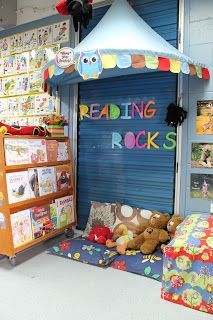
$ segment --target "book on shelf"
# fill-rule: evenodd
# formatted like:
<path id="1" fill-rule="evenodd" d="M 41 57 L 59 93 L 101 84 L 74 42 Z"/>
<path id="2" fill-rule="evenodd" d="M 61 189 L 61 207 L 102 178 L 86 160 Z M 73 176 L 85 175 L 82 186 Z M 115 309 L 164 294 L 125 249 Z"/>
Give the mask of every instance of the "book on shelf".
<path id="1" fill-rule="evenodd" d="M 42 196 L 53 193 L 57 191 L 56 180 L 55 168 L 53 167 L 39 167 L 41 168 L 37 168 L 38 176 L 39 190 L 40 196 Z"/>
<path id="2" fill-rule="evenodd" d="M 68 165 L 60 165 L 55 167 L 56 173 L 57 190 L 59 191 L 63 189 L 67 189 L 71 187 L 71 181 L 70 166 Z"/>
<path id="3" fill-rule="evenodd" d="M 44 139 L 30 139 L 28 140 L 29 148 L 29 152 L 30 162 L 33 163 L 38 163 L 47 162 L 47 155 L 46 144 L 46 140 Z"/>
<path id="4" fill-rule="evenodd" d="M 32 233 L 32 228 L 30 210 L 28 209 L 29 210 L 25 210 L 12 214 L 10 218 L 11 218 L 11 223 L 13 239 L 13 243 L 15 248 L 16 248 L 29 242 L 33 240 Z"/>
<path id="5" fill-rule="evenodd" d="M 66 142 L 58 142 L 58 150 L 57 161 L 65 161 L 69 159 L 68 150 L 68 143 Z"/>
<path id="6" fill-rule="evenodd" d="M 57 208 L 55 203 L 51 203 L 53 204 L 50 204 L 50 215 L 53 227 L 53 231 L 54 230 L 58 228 L 57 219 Z"/>
<path id="7" fill-rule="evenodd" d="M 32 231 L 34 239 L 36 239 L 45 235 L 46 234 L 50 233 L 53 229 L 53 226 L 50 214 L 50 207 L 48 206 L 44 206 L 42 207 L 34 207 L 30 209 L 32 222 Z"/>
<path id="8" fill-rule="evenodd" d="M 28 176 L 29 180 L 30 192 L 31 198 L 36 198 L 40 196 L 39 187 L 38 176 L 38 172 L 37 168 L 32 168 L 28 169 Z"/>
<path id="9" fill-rule="evenodd" d="M 57 222 L 58 228 L 60 228 L 64 227 L 69 224 L 73 222 L 74 220 L 73 200 L 73 196 L 64 196 L 66 197 L 59 198 L 54 200 L 53 203 L 55 203 L 57 210 Z"/>
<path id="10" fill-rule="evenodd" d="M 57 161 L 58 149 L 58 141 L 54 140 L 46 140 L 46 146 L 47 154 L 47 158 L 48 162 L 55 162 Z"/>
<path id="11" fill-rule="evenodd" d="M 12 165 L 28 164 L 30 159 L 29 154 L 29 148 L 28 141 L 23 139 L 5 139 L 4 142 L 5 154 L 6 164 L 7 166 Z"/>
<path id="12" fill-rule="evenodd" d="M 9 204 L 10 204 L 30 199 L 31 195 L 30 193 L 30 189 L 28 177 L 28 171 L 19 171 L 21 172 L 7 173 L 6 175 L 8 198 Z"/>

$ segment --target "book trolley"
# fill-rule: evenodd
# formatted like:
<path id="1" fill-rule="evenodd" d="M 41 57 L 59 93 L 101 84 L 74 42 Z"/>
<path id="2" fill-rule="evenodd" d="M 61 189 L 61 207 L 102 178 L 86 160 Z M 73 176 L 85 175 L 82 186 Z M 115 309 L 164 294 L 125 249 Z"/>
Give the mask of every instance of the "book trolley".
<path id="1" fill-rule="evenodd" d="M 72 232 L 72 228 L 76 223 L 76 212 L 74 191 L 73 184 L 73 172 L 71 151 L 69 138 L 67 137 L 58 138 L 54 137 L 22 136 L 8 136 L 0 133 L 0 254 L 8 257 L 12 265 L 16 265 L 16 255 L 20 252 L 56 235 L 61 233 L 64 231 L 68 237 Z M 73 221 L 69 224 L 51 231 L 50 232 L 20 246 L 16 247 L 14 245 L 11 221 L 11 215 L 18 212 L 35 207 L 48 206 L 55 200 L 69 195 L 73 195 Z M 13 173 L 27 170 L 31 168 L 48 167 L 56 167 L 62 165 L 68 165 L 71 179 L 69 187 L 59 191 L 45 195 L 10 204 L 9 200 L 6 176 L 9 173 Z M 59 142 L 66 142 L 68 147 L 68 160 L 62 161 L 35 163 L 12 165 L 6 165 L 5 148 L 5 139 L 36 139 L 55 140 Z"/>

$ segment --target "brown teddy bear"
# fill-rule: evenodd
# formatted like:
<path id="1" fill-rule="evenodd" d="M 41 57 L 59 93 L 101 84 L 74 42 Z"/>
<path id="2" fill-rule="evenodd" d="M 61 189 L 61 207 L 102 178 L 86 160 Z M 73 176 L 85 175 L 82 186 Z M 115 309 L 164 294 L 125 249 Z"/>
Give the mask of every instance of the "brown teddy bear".
<path id="1" fill-rule="evenodd" d="M 141 234 L 137 236 L 132 240 L 128 242 L 127 247 L 128 249 L 132 249 L 139 250 L 141 246 L 144 241 L 144 238 L 143 233 L 147 227 L 150 227 L 160 229 L 166 229 L 167 224 L 170 219 L 170 215 L 166 213 L 162 213 L 157 211 L 153 211 L 153 213 L 148 221 L 149 222 L 145 225 L 141 226 Z"/>
<path id="2" fill-rule="evenodd" d="M 140 251 L 145 255 L 153 253 L 159 244 L 159 243 L 163 243 L 169 240 L 170 238 L 168 232 L 162 229 L 152 228 L 153 227 L 148 227 L 143 233 L 143 243 L 140 247 Z"/>
<path id="3" fill-rule="evenodd" d="M 184 221 L 184 218 L 180 216 L 176 215 L 173 215 L 171 219 L 168 221 L 167 226 L 167 230 L 169 233 L 171 240 L 174 238 L 174 235 L 176 231 L 178 225 Z"/>

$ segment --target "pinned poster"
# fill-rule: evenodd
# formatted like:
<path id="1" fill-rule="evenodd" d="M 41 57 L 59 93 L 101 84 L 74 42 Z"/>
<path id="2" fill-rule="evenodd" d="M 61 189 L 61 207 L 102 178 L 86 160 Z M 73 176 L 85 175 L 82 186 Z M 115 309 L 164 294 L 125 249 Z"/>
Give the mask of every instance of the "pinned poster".
<path id="1" fill-rule="evenodd" d="M 38 29 L 37 39 L 38 43 L 38 47 L 44 47 L 42 46 L 52 45 L 53 40 L 52 37 L 53 39 L 52 29 L 52 25 L 48 25 L 50 26 L 46 26 Z"/>
<path id="2" fill-rule="evenodd" d="M 69 40 L 70 29 L 69 24 L 69 20 L 65 20 L 67 21 L 62 21 L 54 24 L 53 27 L 53 43 L 59 43 L 68 42 Z"/>
<path id="3" fill-rule="evenodd" d="M 16 59 L 15 68 L 16 73 L 26 73 L 28 72 L 29 58 L 29 54 L 30 53 L 26 52 L 24 53 L 23 53 L 16 55 Z"/>
<path id="4" fill-rule="evenodd" d="M 23 35 L 23 51 L 25 51 L 32 50 L 37 48 L 37 29 L 33 29 L 33 30 L 26 31 Z"/>
<path id="5" fill-rule="evenodd" d="M 77 65 L 77 69 L 80 75 L 84 80 L 93 79 L 98 79 L 103 70 L 103 65 L 102 58 L 99 51 L 97 50 L 93 51 L 87 52 L 81 52 L 79 57 Z"/>
<path id="6" fill-rule="evenodd" d="M 18 33 L 20 34 L 15 34 L 10 37 L 10 54 L 19 53 L 21 53 L 23 50 L 23 33 Z"/>
<path id="7" fill-rule="evenodd" d="M 2 62 L 3 75 L 7 76 L 8 75 L 14 75 L 16 72 L 16 61 L 15 56 L 9 56 L 2 59 L 3 64 Z"/>
<path id="8" fill-rule="evenodd" d="M 0 98 L 0 117 L 3 116 L 7 116 L 8 112 L 8 102 L 7 98 Z"/>
<path id="9" fill-rule="evenodd" d="M 36 72 L 34 73 L 29 75 L 29 92 L 32 93 L 43 92 L 43 80 L 42 76 L 40 72 Z"/>
<path id="10" fill-rule="evenodd" d="M 0 40 L 0 48 L 1 56 L 4 57 L 10 54 L 10 41 L 9 37 L 1 39 Z"/>
<path id="11" fill-rule="evenodd" d="M 20 97 L 12 97 L 8 98 L 8 116 L 15 116 L 20 113 Z"/>

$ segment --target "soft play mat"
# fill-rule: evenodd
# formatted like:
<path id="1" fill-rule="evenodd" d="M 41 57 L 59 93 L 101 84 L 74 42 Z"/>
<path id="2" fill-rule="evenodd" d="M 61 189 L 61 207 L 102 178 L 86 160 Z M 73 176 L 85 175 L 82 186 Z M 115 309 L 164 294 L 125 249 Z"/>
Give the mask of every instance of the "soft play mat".
<path id="1" fill-rule="evenodd" d="M 75 238 L 77 239 L 66 240 L 62 242 L 48 250 L 48 253 L 59 256 L 89 264 L 104 268 L 109 267 L 119 270 L 126 271 L 137 274 L 149 277 L 158 281 L 161 281 L 162 277 L 162 273 L 163 257 L 161 252 L 156 252 L 150 255 L 144 255 L 137 251 L 131 250 L 127 250 L 125 255 L 119 255 L 115 249 L 110 249 L 103 245 L 91 242 L 82 238 Z"/>

